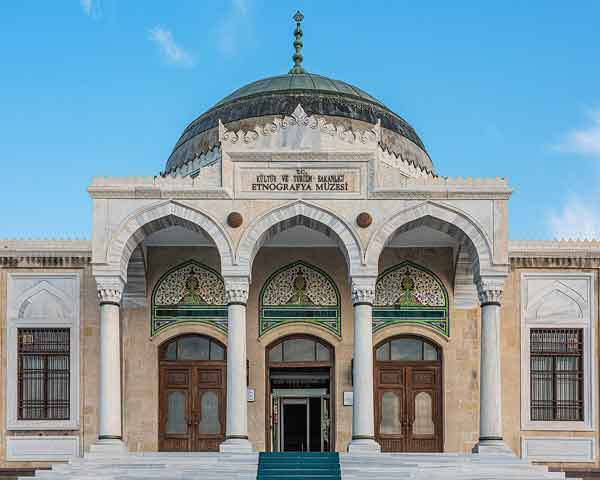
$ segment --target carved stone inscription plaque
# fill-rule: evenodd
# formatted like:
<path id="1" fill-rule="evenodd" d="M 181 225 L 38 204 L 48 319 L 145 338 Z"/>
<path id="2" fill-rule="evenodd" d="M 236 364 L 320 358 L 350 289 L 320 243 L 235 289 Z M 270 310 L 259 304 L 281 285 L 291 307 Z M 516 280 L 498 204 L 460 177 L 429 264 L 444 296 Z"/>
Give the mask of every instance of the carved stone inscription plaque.
<path id="1" fill-rule="evenodd" d="M 295 194 L 299 193 L 320 194 L 334 193 L 338 194 L 351 193 L 360 193 L 360 170 L 356 169 L 326 168 L 245 168 L 240 171 L 240 192 L 247 193 L 266 193 L 273 194 L 280 193 Z"/>

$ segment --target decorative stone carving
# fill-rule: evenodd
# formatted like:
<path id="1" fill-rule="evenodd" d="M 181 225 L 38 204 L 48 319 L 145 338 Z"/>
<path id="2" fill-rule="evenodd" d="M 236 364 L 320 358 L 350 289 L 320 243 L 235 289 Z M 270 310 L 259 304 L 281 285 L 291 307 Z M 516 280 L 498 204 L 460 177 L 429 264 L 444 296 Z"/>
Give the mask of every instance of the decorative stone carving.
<path id="1" fill-rule="evenodd" d="M 407 306 L 433 306 L 438 307 L 446 305 L 446 294 L 442 285 L 432 274 L 422 269 L 408 263 L 404 263 L 397 266 L 393 267 L 382 274 L 377 283 L 376 290 L 375 305 L 380 306 L 388 306 L 392 305 Z"/>
<path id="2" fill-rule="evenodd" d="M 248 298 L 249 290 L 249 281 L 247 277 L 225 277 L 225 299 L 227 304 L 236 303 L 246 303 Z"/>
<path id="3" fill-rule="evenodd" d="M 263 291 L 261 300 L 263 305 L 275 306 L 288 304 L 329 306 L 338 304 L 338 295 L 335 286 L 332 281 L 321 272 L 313 267 L 301 262 L 296 262 L 285 267 L 270 278 L 265 284 Z M 296 300 L 299 294 L 299 289 L 297 285 L 299 277 L 304 279 L 304 284 L 301 289 L 303 301 Z"/>
<path id="4" fill-rule="evenodd" d="M 96 277 L 98 298 L 100 303 L 113 303 L 120 304 L 124 287 L 124 282 L 120 277 L 114 276 L 116 277 Z"/>
<path id="5" fill-rule="evenodd" d="M 357 217 L 356 221 L 359 227 L 364 228 L 365 228 L 369 227 L 372 223 L 372 218 L 370 214 L 366 212 L 361 212 Z"/>
<path id="6" fill-rule="evenodd" d="M 340 295 L 332 279 L 319 269 L 301 261 L 297 261 L 280 269 L 268 278 L 261 292 L 260 303 L 259 335 L 276 326 L 292 322 L 300 322 L 317 324 L 331 330 L 339 336 L 341 332 Z"/>
<path id="7" fill-rule="evenodd" d="M 388 325 L 399 323 L 409 323 L 430 326 L 448 337 L 449 333 L 448 296 L 443 284 L 433 273 L 420 266 L 407 261 L 390 268 L 381 274 L 376 284 L 373 314 L 373 330 L 376 331 Z"/>
<path id="8" fill-rule="evenodd" d="M 168 174 L 169 177 L 174 177 L 178 176 L 182 177 L 187 176 L 193 176 L 198 175 L 202 171 L 209 167 L 220 166 L 221 158 L 221 152 L 219 146 L 213 146 L 211 149 L 205 152 L 195 155 L 194 158 L 170 171 Z"/>
<path id="9" fill-rule="evenodd" d="M 175 305 L 179 304 L 192 305 L 197 305 L 201 304 L 210 305 L 225 305 L 225 290 L 223 280 L 217 272 L 205 266 L 194 261 L 184 264 L 171 271 L 158 282 L 153 295 L 153 305 Z M 194 292 L 190 292 L 190 288 L 189 284 L 191 279 L 195 279 L 196 285 Z M 188 300 L 193 297 L 202 298 L 202 300 L 194 301 Z"/>
<path id="10" fill-rule="evenodd" d="M 169 271 L 157 282 L 152 297 L 152 314 L 151 335 L 155 335 L 160 330 L 175 323 L 190 322 L 197 322 L 210 324 L 222 330 L 227 330 L 227 318 L 226 297 L 224 281 L 218 272 L 193 260 L 191 260 Z"/>
<path id="11" fill-rule="evenodd" d="M 352 300 L 353 304 L 362 303 L 366 303 L 373 304 L 375 297 L 375 278 L 371 277 L 353 277 L 351 282 L 352 296 Z"/>
<path id="12" fill-rule="evenodd" d="M 281 118 L 276 118 L 272 123 L 261 125 L 257 124 L 253 130 L 245 130 L 232 131 L 228 130 L 219 119 L 219 139 L 222 145 L 238 150 L 240 146 L 271 148 L 296 148 L 303 145 L 303 141 L 307 142 L 305 146 L 317 146 L 316 151 L 328 147 L 350 145 L 377 146 L 381 136 L 381 128 L 380 121 L 370 130 L 356 130 L 348 129 L 342 124 L 330 123 L 322 117 L 309 116 L 299 103 L 292 115 Z M 296 134 L 287 134 L 294 129 L 301 131 Z M 313 133 L 319 134 L 315 137 Z"/>
<path id="13" fill-rule="evenodd" d="M 476 279 L 476 283 L 479 299 L 481 304 L 501 304 L 505 277 L 479 277 Z"/>
<path id="14" fill-rule="evenodd" d="M 232 228 L 237 228 L 242 225 L 243 221 L 243 217 L 241 213 L 237 212 L 232 212 L 227 216 L 227 221 L 228 225 Z"/>

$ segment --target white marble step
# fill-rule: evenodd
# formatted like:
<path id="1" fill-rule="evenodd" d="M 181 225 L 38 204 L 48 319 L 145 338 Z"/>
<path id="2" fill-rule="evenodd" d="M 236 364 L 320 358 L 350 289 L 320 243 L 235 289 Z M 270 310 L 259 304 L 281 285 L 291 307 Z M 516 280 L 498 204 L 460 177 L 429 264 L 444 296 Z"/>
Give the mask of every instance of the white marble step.
<path id="1" fill-rule="evenodd" d="M 139 454 L 109 455 L 91 452 L 86 454 L 84 458 L 75 459 L 68 463 L 54 465 L 52 470 L 41 470 L 36 472 L 36 479 L 45 480 L 163 480 L 256 480 L 256 476 L 258 464 L 258 454 L 192 453 L 181 453 L 147 452 Z"/>
<path id="2" fill-rule="evenodd" d="M 356 480 L 368 478 L 379 480 L 392 480 L 399 479 L 422 480 L 521 480 L 565 479 L 564 474 L 559 472 L 548 472 L 546 467 L 538 465 L 531 465 L 527 461 L 510 456 L 499 455 L 455 454 L 340 454 L 340 461 L 343 480 Z"/>
<path id="3" fill-rule="evenodd" d="M 145 452 L 125 455 L 104 455 L 89 452 L 84 458 L 76 459 L 66 464 L 57 464 L 50 470 L 37 471 L 35 476 L 41 480 L 228 480 L 255 480 L 258 466 L 258 454 Z M 343 480 L 526 480 L 556 480 L 565 478 L 563 473 L 549 472 L 545 466 L 533 465 L 516 457 L 466 454 L 339 454 Z"/>

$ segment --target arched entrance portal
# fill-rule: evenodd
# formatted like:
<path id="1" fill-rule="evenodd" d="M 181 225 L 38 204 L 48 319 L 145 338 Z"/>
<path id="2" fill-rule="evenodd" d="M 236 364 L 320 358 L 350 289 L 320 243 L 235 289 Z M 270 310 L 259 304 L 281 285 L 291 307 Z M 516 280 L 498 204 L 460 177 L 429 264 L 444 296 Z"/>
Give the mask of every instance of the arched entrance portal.
<path id="1" fill-rule="evenodd" d="M 375 435 L 384 452 L 441 452 L 443 448 L 442 367 L 442 353 L 439 347 L 421 337 L 413 336 L 404 336 L 385 340 L 374 348 L 375 418 Z"/>
<path id="2" fill-rule="evenodd" d="M 284 337 L 272 344 L 266 349 L 267 371 L 267 403 L 269 411 L 266 416 L 267 426 L 268 449 L 272 451 L 308 451 L 312 452 L 329 451 L 333 449 L 331 420 L 333 416 L 331 409 L 334 404 L 332 396 L 333 390 L 333 378 L 334 350 L 330 345 L 315 337 L 304 335 Z"/>
<path id="3" fill-rule="evenodd" d="M 220 443 L 224 441 L 225 431 L 226 371 L 226 349 L 221 343 L 210 337 L 195 334 L 179 336 L 161 345 L 159 352 L 159 451 L 218 451 Z"/>

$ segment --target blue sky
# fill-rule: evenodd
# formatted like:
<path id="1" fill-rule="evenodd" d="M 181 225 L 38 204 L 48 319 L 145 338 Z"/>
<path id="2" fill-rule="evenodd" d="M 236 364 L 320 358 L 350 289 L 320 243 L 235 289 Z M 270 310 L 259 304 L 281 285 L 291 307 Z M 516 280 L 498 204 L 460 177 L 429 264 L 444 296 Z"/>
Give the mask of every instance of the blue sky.
<path id="1" fill-rule="evenodd" d="M 287 72 L 292 62 L 292 15 L 298 7 L 304 12 L 304 65 L 310 71 L 354 83 L 384 102 L 413 125 L 425 143 L 439 174 L 446 176 L 507 176 L 515 192 L 510 202 L 510 239 L 600 236 L 600 1 L 530 1 L 526 2 L 290 1 L 242 0 L 161 2 L 102 0 L 66 0 L 51 2 L 6 0 L 0 4 L 0 157 L 3 179 L 0 190 L 0 237 L 91 237 L 91 202 L 86 191 L 93 175 L 121 176 L 158 174 L 185 125 L 237 87 L 265 76 Z"/>

